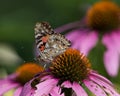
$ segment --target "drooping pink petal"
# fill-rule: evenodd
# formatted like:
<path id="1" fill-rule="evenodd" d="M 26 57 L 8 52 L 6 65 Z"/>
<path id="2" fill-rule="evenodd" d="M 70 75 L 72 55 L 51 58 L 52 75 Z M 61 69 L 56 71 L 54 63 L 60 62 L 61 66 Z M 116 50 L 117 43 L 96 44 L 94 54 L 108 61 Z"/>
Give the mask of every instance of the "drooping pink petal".
<path id="1" fill-rule="evenodd" d="M 102 41 L 103 43 L 106 47 L 106 48 L 110 49 L 108 48 L 113 48 L 118 52 L 120 52 L 120 42 L 119 44 L 120 38 L 120 30 L 114 30 L 114 31 L 108 34 L 105 34 L 103 37 Z"/>
<path id="2" fill-rule="evenodd" d="M 88 96 L 84 89 L 80 86 L 81 85 L 75 82 L 73 82 L 72 88 L 76 94 L 78 96 Z"/>
<path id="3" fill-rule="evenodd" d="M 37 90 L 35 90 L 35 92 L 34 96 L 39 96 L 46 95 L 50 94 L 51 90 L 53 90 L 53 89 L 57 84 L 58 80 L 54 79 L 50 79 L 46 80 L 42 82 L 37 85 L 36 84 Z"/>
<path id="4" fill-rule="evenodd" d="M 101 88 L 107 93 L 111 95 L 109 96 L 120 96 L 120 94 L 117 93 L 113 87 L 114 86 L 110 86 L 112 85 L 106 82 L 103 81 L 105 80 L 102 80 L 99 78 L 95 76 L 89 75 L 89 79 L 91 80 L 100 86 L 101 86 Z"/>
<path id="5" fill-rule="evenodd" d="M 7 79 L 11 80 L 15 80 L 18 75 L 17 73 L 12 73 L 14 74 L 9 74 L 11 75 L 7 76 Z"/>
<path id="6" fill-rule="evenodd" d="M 84 25 L 86 20 L 84 17 L 82 20 L 69 23 L 61 26 L 53 30 L 56 31 L 54 32 L 60 33 L 64 32 L 68 30 L 74 29 L 80 27 L 81 25 L 84 26 L 86 25 Z"/>
<path id="7" fill-rule="evenodd" d="M 103 38 L 102 38 L 102 43 L 103 43 L 103 45 L 105 45 L 106 48 L 108 49 L 113 48 L 115 45 L 114 45 L 114 41 L 112 40 L 111 34 L 106 34 L 103 36 Z M 113 45 L 114 45 L 114 46 Z"/>
<path id="8" fill-rule="evenodd" d="M 13 96 L 20 96 L 21 90 L 22 92 L 22 87 L 20 87 L 16 89 Z"/>
<path id="9" fill-rule="evenodd" d="M 84 37 L 80 42 L 79 40 L 80 47 L 79 47 L 81 52 L 85 54 L 86 55 L 88 55 L 89 51 L 94 47 L 95 47 L 96 44 L 98 40 L 98 36 L 97 32 L 89 32 L 88 34 L 84 35 Z"/>
<path id="10" fill-rule="evenodd" d="M 107 83 L 112 86 L 113 86 L 112 82 L 108 80 L 108 79 L 101 75 L 96 72 L 97 71 L 92 70 L 90 73 L 90 76 L 93 76 L 99 79 L 100 80 L 101 80 Z"/>
<path id="11" fill-rule="evenodd" d="M 34 92 L 35 94 L 35 88 L 34 90 L 31 86 L 31 82 L 35 79 L 32 79 L 32 80 L 26 83 L 22 89 L 22 92 L 21 90 L 20 96 L 33 96 Z"/>
<path id="12" fill-rule="evenodd" d="M 41 81 L 41 82 L 48 79 L 52 79 L 53 77 L 49 75 L 48 75 L 46 76 L 45 76 L 40 79 Z"/>
<path id="13" fill-rule="evenodd" d="M 77 96 L 88 96 L 84 89 L 81 87 L 79 83 L 73 82 L 73 85 L 71 82 L 67 81 L 66 81 L 61 85 L 64 86 L 66 88 L 72 88 Z"/>
<path id="14" fill-rule="evenodd" d="M 63 82 L 61 86 L 62 86 L 66 88 L 72 88 L 72 84 L 68 81 L 64 81 L 66 82 Z"/>
<path id="15" fill-rule="evenodd" d="M 53 96 L 64 96 L 64 93 L 61 94 L 61 90 L 60 87 L 54 87 L 52 91 L 51 89 L 50 95 Z"/>
<path id="16" fill-rule="evenodd" d="M 98 40 L 98 36 L 97 32 L 89 32 L 86 30 L 77 30 L 72 32 L 71 32 L 66 35 L 66 36 L 72 43 L 72 48 L 75 48 L 79 50 L 86 55 L 88 54 L 91 49 L 95 46 Z"/>
<path id="17" fill-rule="evenodd" d="M 114 46 L 119 53 L 120 55 L 120 30 L 114 30 L 111 35 L 111 37 L 115 44 L 115 46 Z"/>
<path id="18" fill-rule="evenodd" d="M 83 81 L 85 85 L 91 92 L 97 96 L 107 96 L 103 89 L 98 85 L 94 82 L 88 79 L 86 79 Z"/>
<path id="19" fill-rule="evenodd" d="M 65 36 L 68 40 L 72 41 L 73 44 L 74 42 L 75 41 L 79 39 L 79 38 L 83 33 L 78 30 L 74 30 L 70 32 L 65 35 Z"/>
<path id="20" fill-rule="evenodd" d="M 104 54 L 104 61 L 105 67 L 107 71 L 110 76 L 116 76 L 118 74 L 119 64 L 119 52 L 117 50 L 115 43 L 113 39 L 113 37 L 110 37 L 112 36 L 107 34 L 103 37 L 102 41 L 104 45 L 105 45 L 107 49 Z"/>
<path id="21" fill-rule="evenodd" d="M 119 66 L 119 56 L 118 52 L 117 52 L 113 49 L 109 50 L 107 50 L 104 54 L 104 61 L 106 70 L 110 76 L 114 76 L 113 77 L 117 75 L 118 74 Z"/>
<path id="22" fill-rule="evenodd" d="M 5 79 L 6 80 L 0 80 L 0 96 L 4 93 L 13 88 L 15 88 L 19 86 L 19 84 L 15 82 L 13 82 L 9 80 Z"/>

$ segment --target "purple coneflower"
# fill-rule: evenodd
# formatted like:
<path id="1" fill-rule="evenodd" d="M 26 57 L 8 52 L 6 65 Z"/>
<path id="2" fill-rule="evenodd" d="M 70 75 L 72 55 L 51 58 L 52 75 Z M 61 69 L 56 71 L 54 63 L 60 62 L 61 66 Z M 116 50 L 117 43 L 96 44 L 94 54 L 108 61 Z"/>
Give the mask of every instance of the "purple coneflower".
<path id="1" fill-rule="evenodd" d="M 3 79 L 0 79 L 0 96 L 2 96 L 8 91 L 12 89 L 15 89 L 15 91 L 13 95 L 14 96 L 19 96 L 24 85 L 24 84 L 34 77 L 34 75 L 38 73 L 38 72 L 42 72 L 43 71 L 43 67 L 40 66 L 34 63 L 26 63 L 24 64 L 16 70 L 16 72 L 10 75 Z"/>
<path id="2" fill-rule="evenodd" d="M 76 28 L 77 29 L 72 31 L 67 34 L 66 35 L 67 38 L 73 43 L 72 47 L 78 49 L 86 55 L 88 55 L 88 54 L 93 47 L 97 44 L 98 40 L 99 39 L 100 39 L 102 43 L 106 48 L 106 50 L 104 54 L 104 61 L 105 67 L 107 71 L 110 76 L 116 76 L 118 72 L 119 67 L 120 65 L 119 66 L 120 45 L 119 40 L 120 42 L 120 10 L 119 6 L 118 6 L 114 3 L 110 1 L 101 1 L 96 3 L 95 3 L 88 11 L 86 15 L 86 19 L 81 22 L 79 22 L 71 23 L 56 29 L 57 32 L 63 31 L 76 27 L 78 27 Z M 82 28 L 78 28 L 79 25 L 78 24 L 84 25 L 80 27 Z M 87 27 L 83 26 L 86 25 Z M 83 22 L 84 21 L 86 22 Z"/>
<path id="3" fill-rule="evenodd" d="M 88 96 L 87 92 L 84 90 L 87 88 L 94 94 L 97 96 L 120 96 L 115 90 L 112 83 L 107 79 L 91 69 L 91 65 L 87 57 L 80 53 L 78 50 L 69 48 L 63 53 L 58 56 L 51 62 L 51 66 L 48 68 L 50 69 L 45 72 L 41 73 L 32 79 L 32 80 L 25 84 L 20 96 Z M 30 94 L 28 93 L 32 93 L 32 95 Z"/>

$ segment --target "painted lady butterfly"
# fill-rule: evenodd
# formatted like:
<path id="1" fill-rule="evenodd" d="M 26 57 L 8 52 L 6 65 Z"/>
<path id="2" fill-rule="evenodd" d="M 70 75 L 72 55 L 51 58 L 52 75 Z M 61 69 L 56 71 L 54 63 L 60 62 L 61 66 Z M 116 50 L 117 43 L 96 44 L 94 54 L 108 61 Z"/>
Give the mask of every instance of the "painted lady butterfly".
<path id="1" fill-rule="evenodd" d="M 39 56 L 38 60 L 41 62 L 41 61 L 48 62 L 50 63 L 56 56 L 62 53 L 68 48 L 69 48 L 71 44 L 69 40 L 68 40 L 62 35 L 58 33 L 55 33 L 49 24 L 50 23 L 44 22 L 39 22 L 41 23 L 37 23 L 35 27 L 35 39 L 38 51 L 39 51 Z"/>

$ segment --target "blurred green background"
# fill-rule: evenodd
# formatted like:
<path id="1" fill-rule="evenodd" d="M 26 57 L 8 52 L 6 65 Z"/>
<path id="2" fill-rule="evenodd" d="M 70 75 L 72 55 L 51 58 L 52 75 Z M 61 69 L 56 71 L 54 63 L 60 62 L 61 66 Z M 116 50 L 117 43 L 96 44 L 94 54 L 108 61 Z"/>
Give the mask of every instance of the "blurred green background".
<path id="1" fill-rule="evenodd" d="M 56 28 L 62 25 L 79 20 L 81 20 L 85 15 L 86 11 L 91 5 L 100 0 L 0 0 L 0 71 L 0 75 L 4 74 L 3 70 L 5 69 L 6 73 L 10 73 L 14 72 L 15 68 L 24 62 L 33 61 L 34 61 L 35 56 L 34 55 L 34 41 L 35 43 L 34 36 L 34 27 L 36 22 L 43 21 L 47 21 L 51 24 L 53 28 Z M 100 47 L 102 43 L 98 43 L 98 46 L 94 48 L 88 57 L 89 57 L 93 65 L 93 69 L 97 70 L 100 73 L 108 78 L 118 86 L 120 86 L 120 71 L 117 77 L 113 78 L 109 77 L 106 72 L 104 68 L 103 61 L 102 62 L 103 58 L 104 47 Z M 112 0 L 115 2 L 119 5 L 120 5 L 120 0 Z"/>

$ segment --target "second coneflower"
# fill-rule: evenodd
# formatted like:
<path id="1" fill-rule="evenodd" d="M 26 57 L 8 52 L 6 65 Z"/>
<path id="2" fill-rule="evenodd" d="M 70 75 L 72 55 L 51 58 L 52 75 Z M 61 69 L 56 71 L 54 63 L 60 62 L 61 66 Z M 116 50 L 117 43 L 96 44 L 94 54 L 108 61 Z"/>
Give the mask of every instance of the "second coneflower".
<path id="1" fill-rule="evenodd" d="M 35 77 L 29 82 L 25 85 L 20 96 L 31 96 L 31 95 L 27 94 L 31 92 L 30 88 L 34 89 L 31 91 L 35 93 L 33 94 L 32 95 L 33 96 L 72 96 L 74 93 L 74 96 L 88 96 L 87 92 L 85 91 L 86 87 L 94 94 L 97 96 L 109 96 L 107 95 L 114 96 L 120 96 L 115 90 L 112 83 L 107 79 L 91 69 L 91 65 L 87 57 L 80 53 L 78 50 L 69 48 L 71 49 L 68 49 L 62 54 L 58 56 L 53 60 L 49 70 L 40 74 Z"/>
<path id="2" fill-rule="evenodd" d="M 19 96 L 24 85 L 24 84 L 34 77 L 34 75 L 38 74 L 38 73 L 43 71 L 44 69 L 44 68 L 40 66 L 35 63 L 29 62 L 31 63 L 26 63 L 19 67 L 16 71 L 17 72 L 12 73 L 14 74 L 9 75 L 5 78 L 0 79 L 0 96 L 2 96 L 8 91 L 12 89 L 14 89 L 15 90 L 13 94 L 13 96 Z"/>
<path id="3" fill-rule="evenodd" d="M 78 28 L 77 28 L 67 34 L 66 33 L 66 37 L 72 42 L 72 47 L 78 49 L 86 55 L 88 55 L 91 50 L 91 49 L 95 47 L 99 39 L 106 48 L 106 50 L 104 54 L 104 61 L 105 67 L 107 71 L 110 76 L 115 76 L 118 74 L 119 66 L 120 66 L 119 64 L 120 42 L 119 44 L 120 38 L 120 7 L 116 4 L 111 1 L 108 0 L 102 1 L 96 3 L 88 9 L 88 11 L 86 14 L 85 22 L 81 22 L 81 23 L 81 25 L 85 25 L 88 27 L 78 27 L 78 25 L 80 22 L 72 23 L 66 25 L 55 30 L 59 32 L 61 28 L 63 30 L 61 31 L 70 30 L 72 25 L 72 28 L 77 26 Z"/>

